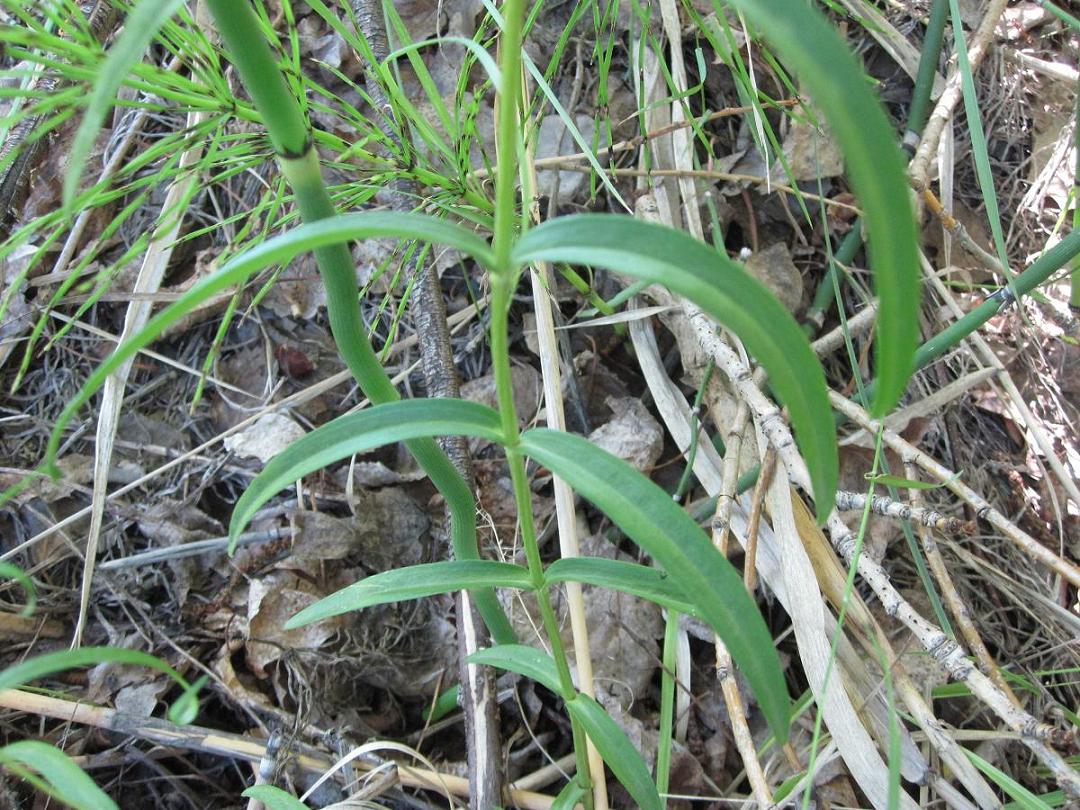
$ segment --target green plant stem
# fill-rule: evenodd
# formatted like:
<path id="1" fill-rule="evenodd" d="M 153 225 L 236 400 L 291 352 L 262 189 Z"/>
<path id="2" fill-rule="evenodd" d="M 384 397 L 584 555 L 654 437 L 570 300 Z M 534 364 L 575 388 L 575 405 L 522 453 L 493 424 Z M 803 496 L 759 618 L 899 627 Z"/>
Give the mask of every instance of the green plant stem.
<path id="1" fill-rule="evenodd" d="M 505 0 L 503 7 L 503 27 L 499 43 L 500 68 L 502 81 L 498 97 L 496 144 L 499 161 L 496 179 L 493 248 L 495 259 L 494 273 L 508 277 L 517 271 L 512 267 L 510 257 L 518 222 L 515 188 L 520 141 L 520 124 L 519 117 L 522 61 L 521 56 L 524 8 L 522 0 Z"/>
<path id="2" fill-rule="evenodd" d="M 693 468 L 697 453 L 700 429 L 700 416 L 704 394 L 711 379 L 715 366 L 715 362 L 711 357 L 708 362 L 692 406 L 691 415 L 691 435 L 686 457 L 686 465 L 674 492 L 672 496 L 676 503 L 681 503 L 689 489 L 693 478 Z"/>
<path id="3" fill-rule="evenodd" d="M 1080 31 L 1080 19 L 1067 12 L 1048 0 L 1035 0 L 1038 5 L 1057 17 L 1075 30 Z"/>
<path id="4" fill-rule="evenodd" d="M 508 323 L 510 305 L 519 270 L 512 262 L 511 253 L 519 223 L 516 193 L 517 164 L 520 142 L 520 100 L 524 6 L 522 0 L 506 0 L 502 8 L 503 24 L 499 45 L 501 81 L 498 98 L 496 143 L 499 159 L 496 183 L 493 245 L 494 259 L 491 307 L 491 353 L 501 422 L 527 565 L 534 584 L 542 622 L 558 672 L 562 697 L 572 700 L 576 693 L 557 619 L 546 587 L 532 509 L 531 493 L 524 458 L 518 447 L 520 434 L 513 394 L 513 383 L 509 358 Z M 585 733 L 571 716 L 578 781 L 583 790 L 586 809 L 592 808 L 592 793 Z"/>
<path id="5" fill-rule="evenodd" d="M 292 188 L 303 220 L 309 222 L 333 216 L 336 212 L 323 180 L 310 130 L 297 101 L 284 80 L 250 4 L 233 0 L 206 0 L 225 45 L 266 126 L 283 174 Z M 332 333 L 342 356 L 363 392 L 375 404 L 399 400 L 398 392 L 381 366 L 371 346 L 359 310 L 355 271 L 350 251 L 344 243 L 315 250 L 316 260 L 327 291 L 327 307 Z M 457 559 L 478 559 L 474 499 L 470 489 L 432 438 L 407 441 L 406 445 L 447 502 L 451 517 L 451 540 Z M 473 593 L 474 600 L 495 640 L 502 644 L 516 641 L 512 628 L 492 590 Z"/>
<path id="6" fill-rule="evenodd" d="M 656 778 L 657 790 L 662 799 L 669 790 L 674 728 L 674 710 L 675 674 L 679 618 L 681 614 L 669 608 L 666 620 L 662 657 L 661 686 L 661 702 L 658 729 L 659 740 L 656 763 Z"/>
<path id="7" fill-rule="evenodd" d="M 922 46 L 914 90 L 906 124 L 905 149 L 908 149 L 907 141 L 912 138 L 916 144 L 929 115 L 931 93 L 943 44 L 945 26 L 948 16 L 948 0 L 934 0 Z M 914 153 L 913 143 L 909 152 Z"/>

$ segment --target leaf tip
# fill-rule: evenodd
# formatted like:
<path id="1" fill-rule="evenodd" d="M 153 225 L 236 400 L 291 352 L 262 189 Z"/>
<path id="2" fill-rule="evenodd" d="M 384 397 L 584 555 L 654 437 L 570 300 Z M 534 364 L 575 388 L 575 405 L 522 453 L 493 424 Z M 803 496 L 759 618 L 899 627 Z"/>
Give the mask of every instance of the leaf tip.
<path id="1" fill-rule="evenodd" d="M 312 616 L 312 606 L 302 610 L 288 619 L 284 625 L 284 630 L 295 630 L 312 623 L 320 617 Z"/>

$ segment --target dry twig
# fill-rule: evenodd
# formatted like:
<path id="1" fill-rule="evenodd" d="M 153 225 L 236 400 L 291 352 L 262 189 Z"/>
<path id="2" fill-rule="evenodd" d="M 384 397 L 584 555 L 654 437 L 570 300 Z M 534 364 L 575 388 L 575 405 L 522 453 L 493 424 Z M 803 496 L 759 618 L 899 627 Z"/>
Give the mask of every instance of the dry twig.
<path id="1" fill-rule="evenodd" d="M 267 743 L 247 736 L 192 725 L 176 725 L 159 719 L 144 717 L 78 702 L 17 690 L 0 690 L 0 707 L 112 731 L 172 748 L 208 753 L 257 764 L 267 755 Z M 402 785 L 465 797 L 469 796 L 469 781 L 462 777 L 396 763 Z M 332 761 L 316 751 L 305 747 L 293 755 L 291 761 L 304 770 L 319 775 L 334 765 Z M 510 789 L 508 798 L 515 806 L 528 810 L 549 810 L 553 802 L 551 797 L 530 791 Z M 368 762 L 360 761 L 357 765 L 365 771 L 373 767 Z"/>

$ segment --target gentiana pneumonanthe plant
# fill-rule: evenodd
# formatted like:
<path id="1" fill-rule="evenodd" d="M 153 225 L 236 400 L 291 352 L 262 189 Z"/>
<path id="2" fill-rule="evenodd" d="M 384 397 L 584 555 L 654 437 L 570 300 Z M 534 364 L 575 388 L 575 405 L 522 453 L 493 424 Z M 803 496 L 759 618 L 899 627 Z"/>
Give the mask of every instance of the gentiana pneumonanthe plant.
<path id="1" fill-rule="evenodd" d="M 808 466 L 819 519 L 831 512 L 837 480 L 836 435 L 822 370 L 796 322 L 778 301 L 723 253 L 674 230 L 615 215 L 565 216 L 526 231 L 514 183 L 522 145 L 521 62 L 525 2 L 508 0 L 499 8 L 498 154 L 492 238 L 430 215 L 377 212 L 336 213 L 324 183 L 310 127 L 249 0 L 204 0 L 214 16 L 226 59 L 234 66 L 261 120 L 304 223 L 236 257 L 161 312 L 99 367 L 60 417 L 49 444 L 46 468 L 52 472 L 64 428 L 114 369 L 205 298 L 242 284 L 255 272 L 313 250 L 326 288 L 330 324 L 339 352 L 374 407 L 335 420 L 309 433 L 265 466 L 236 505 L 229 532 L 236 537 L 263 503 L 297 480 L 333 462 L 395 442 L 404 442 L 450 506 L 454 559 L 373 575 L 305 609 L 288 623 L 291 628 L 366 606 L 470 589 L 496 644 L 472 657 L 476 662 L 521 673 L 561 696 L 572 725 L 578 768 L 562 799 L 590 804 L 586 735 L 640 808 L 662 808 L 654 777 L 624 734 L 598 703 L 576 689 L 550 600 L 550 589 L 567 580 L 618 589 L 700 618 L 715 630 L 744 674 L 777 740 L 787 739 L 790 706 L 783 675 L 767 626 L 733 567 L 714 549 L 705 533 L 665 492 L 633 468 L 575 435 L 544 429 L 520 431 L 512 393 L 508 336 L 510 304 L 523 268 L 541 260 L 608 268 L 684 295 L 738 337 L 770 376 L 771 386 L 787 411 Z M 886 117 L 864 82 L 861 69 L 823 17 L 804 2 L 734 0 L 736 7 L 797 73 L 844 149 L 850 178 L 864 210 L 881 313 L 877 331 L 877 415 L 895 405 L 913 368 L 918 291 L 915 233 L 899 150 Z M 491 350 L 499 409 L 453 400 L 402 400 L 376 358 L 360 315 L 358 292 L 348 242 L 371 237 L 392 237 L 452 246 L 484 268 L 490 277 Z M 562 559 L 545 566 L 540 554 L 526 470 L 527 458 L 555 473 L 604 513 L 654 560 L 656 567 L 592 558 Z M 473 494 L 432 438 L 447 435 L 479 436 L 502 446 L 509 464 L 524 553 L 522 564 L 482 560 L 478 551 Z M 124 74 L 179 3 L 142 0 L 109 58 L 77 144 L 86 151 Z M 518 643 L 493 589 L 515 589 L 534 593 L 551 654 Z M 66 202 L 75 201 L 79 178 L 74 174 L 66 186 Z"/>

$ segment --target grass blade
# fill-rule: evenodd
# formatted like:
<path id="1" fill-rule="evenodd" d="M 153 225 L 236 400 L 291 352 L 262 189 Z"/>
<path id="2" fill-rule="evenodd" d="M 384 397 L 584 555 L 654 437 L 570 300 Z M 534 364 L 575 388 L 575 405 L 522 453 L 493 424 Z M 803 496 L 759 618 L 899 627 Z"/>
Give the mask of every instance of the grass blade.
<path id="1" fill-rule="evenodd" d="M 130 13 L 125 23 L 123 31 L 109 51 L 104 63 L 97 72 L 82 120 L 73 142 L 63 185 L 63 199 L 65 207 L 69 206 L 75 197 L 82 174 L 97 135 L 124 79 L 139 60 L 154 37 L 183 2 L 183 0 L 143 0 Z"/>
<path id="2" fill-rule="evenodd" d="M 825 18 L 809 4 L 784 0 L 730 0 L 762 33 L 779 55 L 795 69 L 817 108 L 821 109 L 844 153 L 848 175 L 865 215 L 875 287 L 881 306 L 878 317 L 876 348 L 878 386 L 872 412 L 881 417 L 897 403 L 914 368 L 914 354 L 918 334 L 919 278 L 918 244 L 902 154 L 893 128 L 879 101 L 869 92 L 865 72 Z"/>
<path id="3" fill-rule="evenodd" d="M 949 0 L 952 28 L 956 41 L 957 68 L 960 73 L 965 114 L 977 177 L 997 257 L 1005 273 L 1007 283 L 1011 283 L 1012 279 L 1002 227 L 1000 211 L 982 118 L 965 36 L 957 0 Z"/>
<path id="4" fill-rule="evenodd" d="M 230 523 L 231 552 L 236 539 L 258 509 L 278 492 L 306 475 L 352 455 L 369 451 L 383 445 L 415 438 L 448 435 L 476 436 L 496 442 L 503 441 L 498 414 L 486 406 L 460 400 L 446 399 L 413 399 L 379 405 L 359 412 L 339 417 L 300 438 L 272 459 L 255 478 L 236 504 Z"/>
<path id="5" fill-rule="evenodd" d="M 567 481 L 573 488 L 604 511 L 616 525 L 663 566 L 672 581 L 682 590 L 684 599 L 695 606 L 700 616 L 718 633 L 745 674 L 776 737 L 785 740 L 789 729 L 789 703 L 783 674 L 768 628 L 734 568 L 719 554 L 696 523 L 671 500 L 670 496 L 639 472 L 579 436 L 545 429 L 533 429 L 522 435 L 522 451 Z"/>
<path id="6" fill-rule="evenodd" d="M 551 806 L 551 810 L 573 810 L 585 794 L 585 791 L 577 781 L 571 781 L 566 784 L 556 797 Z"/>
<path id="7" fill-rule="evenodd" d="M 835 496 L 838 468 L 835 429 L 828 401 L 823 371 L 799 326 L 774 296 L 725 255 L 679 231 L 617 215 L 585 214 L 553 219 L 529 231 L 515 246 L 514 259 L 519 265 L 539 261 L 587 264 L 611 269 L 654 283 L 658 283 L 689 299 L 738 336 L 767 371 L 782 402 L 788 406 L 797 439 L 809 467 L 818 516 L 822 518 L 830 512 Z"/>
<path id="8" fill-rule="evenodd" d="M 23 661 L 0 672 L 0 690 L 17 688 L 25 684 L 69 669 L 109 662 L 143 666 L 163 672 L 185 689 L 189 688 L 187 681 L 165 662 L 150 654 L 135 650 L 104 647 L 87 647 L 48 653 Z"/>
<path id="9" fill-rule="evenodd" d="M 1004 792 L 1013 799 L 1016 805 L 1024 810 L 1048 810 L 1051 806 L 1010 776 L 970 750 L 963 749 L 964 753 L 975 766 L 981 771 Z"/>
<path id="10" fill-rule="evenodd" d="M 461 590 L 499 587 L 532 590 L 532 582 L 527 569 L 518 565 L 486 560 L 456 560 L 410 566 L 380 573 L 363 579 L 324 598 L 293 616 L 284 627 L 289 630 L 348 612 L 376 605 L 420 598 Z"/>

